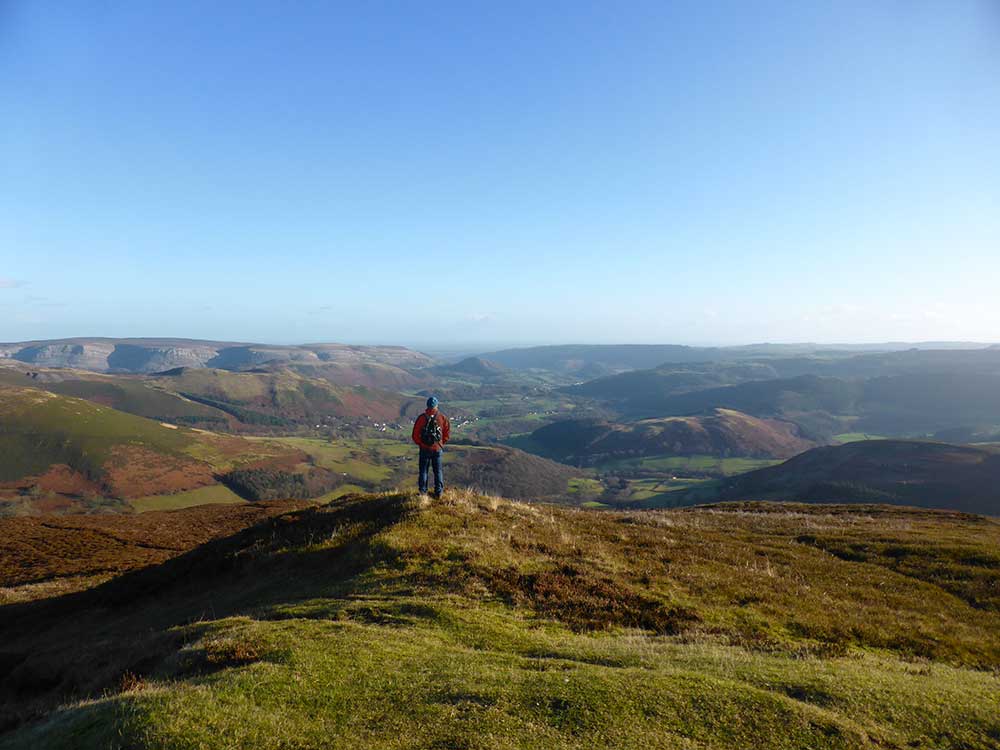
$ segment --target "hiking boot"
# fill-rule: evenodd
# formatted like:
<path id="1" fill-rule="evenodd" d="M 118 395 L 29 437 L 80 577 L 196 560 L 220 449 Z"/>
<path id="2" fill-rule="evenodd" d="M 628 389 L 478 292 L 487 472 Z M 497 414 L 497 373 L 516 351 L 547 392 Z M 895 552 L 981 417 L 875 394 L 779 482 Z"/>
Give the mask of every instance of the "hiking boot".
<path id="1" fill-rule="evenodd" d="M 435 500 L 440 500 L 442 496 L 442 492 L 439 492 L 435 491 L 430 493 L 430 497 Z"/>

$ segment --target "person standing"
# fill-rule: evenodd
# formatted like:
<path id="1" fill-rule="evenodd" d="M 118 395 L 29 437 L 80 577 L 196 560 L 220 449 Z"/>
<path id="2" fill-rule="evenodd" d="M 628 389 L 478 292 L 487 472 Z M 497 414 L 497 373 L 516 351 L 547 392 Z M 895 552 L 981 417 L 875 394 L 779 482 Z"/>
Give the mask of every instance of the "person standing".
<path id="1" fill-rule="evenodd" d="M 415 421 L 412 432 L 412 440 L 420 447 L 419 456 L 418 488 L 421 495 L 428 491 L 429 470 L 433 470 L 434 480 L 434 489 L 432 496 L 436 499 L 440 498 L 444 488 L 442 458 L 443 447 L 450 439 L 450 423 L 447 417 L 438 410 L 438 399 L 432 396 L 427 399 L 426 409 Z"/>

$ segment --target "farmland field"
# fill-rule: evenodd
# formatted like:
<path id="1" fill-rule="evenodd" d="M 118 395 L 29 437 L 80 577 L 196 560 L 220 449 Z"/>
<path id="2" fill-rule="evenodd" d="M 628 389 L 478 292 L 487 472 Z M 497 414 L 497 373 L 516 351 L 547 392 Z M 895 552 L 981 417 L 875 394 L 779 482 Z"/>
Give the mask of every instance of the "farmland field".
<path id="1" fill-rule="evenodd" d="M 858 432 L 850 432 L 848 433 L 842 433 L 833 436 L 833 441 L 840 444 L 870 440 L 886 439 L 885 436 Z"/>
<path id="2" fill-rule="evenodd" d="M 694 456 L 667 456 L 620 459 L 603 464 L 598 467 L 601 471 L 613 471 L 630 470 L 638 472 L 652 472 L 674 474 L 688 476 L 695 474 L 706 476 L 729 476 L 780 463 L 780 460 L 770 459 L 738 458 L 723 458 L 706 455 L 696 455 Z"/>
<path id="3" fill-rule="evenodd" d="M 203 487 L 193 490 L 171 494 L 156 495 L 133 499 L 128 502 L 131 507 L 138 512 L 145 512 L 157 510 L 173 510 L 206 504 L 226 504 L 241 503 L 246 502 L 224 485 L 219 484 Z"/>

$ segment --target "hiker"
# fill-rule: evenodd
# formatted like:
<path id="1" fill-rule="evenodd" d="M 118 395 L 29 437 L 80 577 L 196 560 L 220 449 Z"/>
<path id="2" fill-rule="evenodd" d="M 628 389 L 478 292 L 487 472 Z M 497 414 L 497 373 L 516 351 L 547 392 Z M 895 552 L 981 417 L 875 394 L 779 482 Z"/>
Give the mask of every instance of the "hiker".
<path id="1" fill-rule="evenodd" d="M 434 491 L 432 495 L 435 499 L 440 498 L 444 488 L 443 483 L 442 455 L 443 447 L 450 437 L 450 423 L 447 417 L 438 410 L 438 399 L 432 396 L 427 399 L 425 412 L 416 419 L 412 432 L 412 439 L 420 448 L 419 459 L 418 489 L 421 494 L 426 493 L 428 488 L 428 477 L 429 469 L 433 469 L 434 479 Z"/>

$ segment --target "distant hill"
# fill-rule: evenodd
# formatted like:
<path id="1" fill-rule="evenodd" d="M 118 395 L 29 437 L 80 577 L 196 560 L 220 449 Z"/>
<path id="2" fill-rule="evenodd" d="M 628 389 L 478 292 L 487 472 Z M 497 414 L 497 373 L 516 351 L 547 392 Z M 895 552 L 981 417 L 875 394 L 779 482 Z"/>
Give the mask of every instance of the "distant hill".
<path id="1" fill-rule="evenodd" d="M 674 416 L 696 415 L 717 408 L 725 408 L 743 412 L 754 416 L 787 419 L 798 424 L 807 438 L 821 441 L 847 429 L 858 412 L 858 403 L 863 394 L 862 384 L 829 377 L 802 376 L 796 378 L 755 381 L 735 385 L 680 394 L 659 399 L 651 398 L 640 403 L 647 412 L 655 415 Z"/>
<path id="2" fill-rule="evenodd" d="M 315 368 L 314 374 L 340 384 L 394 387 L 403 382 L 420 382 L 407 372 L 407 368 L 425 368 L 435 364 L 430 357 L 404 347 L 388 346 L 358 346 L 339 344 L 314 344 L 286 346 L 177 339 L 127 339 L 81 338 L 71 339 L 0 344 L 0 357 L 44 367 L 70 367 L 100 372 L 154 373 L 178 367 L 207 367 L 230 370 L 241 370 L 271 363 L 280 363 L 299 368 Z"/>
<path id="3" fill-rule="evenodd" d="M 470 487 L 480 492 L 508 497 L 513 499 L 561 501 L 567 499 L 569 480 L 584 475 L 580 470 L 511 447 L 498 445 L 472 447 L 456 446 L 450 448 L 446 460 L 446 477 L 450 486 Z"/>
<path id="4" fill-rule="evenodd" d="M 637 416 L 654 416 L 662 411 L 664 399 L 681 394 L 731 385 L 753 380 L 777 379 L 776 371 L 765 363 L 750 362 L 746 363 L 708 363 L 684 365 L 662 365 L 656 368 L 637 370 L 599 378 L 561 389 L 567 394 L 603 400 L 614 403 L 629 414 Z"/>
<path id="5" fill-rule="evenodd" d="M 840 414 L 854 414 L 863 392 L 861 385 L 836 378 L 807 375 L 801 377 L 748 382 L 736 385 L 703 390 L 670 396 L 659 402 L 659 407 L 667 415 L 696 413 L 703 410 L 719 407 L 734 409 L 758 415 L 778 414 L 787 411 L 810 411 L 819 410 Z"/>
<path id="6" fill-rule="evenodd" d="M 1000 375 L 954 372 L 920 373 L 855 380 L 807 375 L 791 378 L 757 381 L 658 398 L 640 395 L 637 402 L 628 402 L 633 410 L 641 408 L 652 414 L 673 415 L 697 414 L 716 407 L 730 408 L 758 416 L 777 416 L 797 421 L 813 438 L 822 439 L 847 426 L 875 434 L 927 434 L 951 428 L 989 426 L 1000 423 Z"/>
<path id="7" fill-rule="evenodd" d="M 621 458 L 663 455 L 708 455 L 734 457 L 786 458 L 816 445 L 801 437 L 795 425 L 782 421 L 761 419 L 728 409 L 716 409 L 711 414 L 702 416 L 658 418 L 623 424 L 599 420 L 563 420 L 543 427 L 532 433 L 529 439 L 531 447 L 541 454 L 566 462 L 582 465 L 592 465 Z"/>
<path id="8" fill-rule="evenodd" d="M 449 375 L 470 375 L 484 377 L 493 377 L 506 373 L 509 369 L 494 361 L 480 357 L 474 356 L 463 359 L 455 364 L 439 366 L 433 369 L 434 373 Z"/>
<path id="9" fill-rule="evenodd" d="M 161 421 L 213 429 L 229 429 L 238 426 L 238 420 L 225 412 L 156 387 L 146 380 L 135 376 L 115 376 L 68 368 L 32 368 L 21 363 L 4 363 L 0 360 L 0 384 L 37 388 L 61 395 L 80 398 L 132 414 Z"/>
<path id="10" fill-rule="evenodd" d="M 302 452 L 274 443 L 255 441 L 167 424 L 121 412 L 89 401 L 58 395 L 39 389 L 0 385 L 0 514 L 20 512 L 93 511 L 106 508 L 129 510 L 124 501 L 148 496 L 185 492 L 218 485 L 220 475 L 236 468 L 250 466 L 295 467 L 306 458 Z"/>
<path id="11" fill-rule="evenodd" d="M 0 383 L 40 388 L 57 394 L 81 398 L 139 416 L 191 426 L 234 431 L 269 432 L 298 425 L 313 425 L 334 420 L 395 422 L 413 410 L 417 401 L 391 392 L 357 386 L 337 386 L 323 379 L 308 377 L 286 367 L 272 366 L 237 372 L 211 368 L 175 368 L 150 376 L 112 375 L 60 368 L 31 369 L 18 362 L 16 366 L 0 366 Z"/>
<path id="12" fill-rule="evenodd" d="M 835 352 L 830 356 L 818 355 L 767 359 L 767 363 L 782 377 L 792 377 L 805 374 L 823 375 L 847 378 L 866 378 L 886 376 L 944 374 L 982 374 L 1000 375 L 1000 348 L 969 344 L 962 348 L 949 348 L 944 344 L 936 344 L 937 348 L 909 348 L 899 351 L 887 351 L 858 354 L 845 357 L 842 352 Z"/>
<path id="13" fill-rule="evenodd" d="M 721 350 L 714 348 L 699 348 L 676 345 L 563 345 L 508 349 L 480 355 L 511 369 L 539 369 L 579 375 L 586 378 L 636 369 L 650 368 L 667 362 L 676 363 L 703 362 L 722 358 Z"/>
<path id="14" fill-rule="evenodd" d="M 725 347 L 697 347 L 678 345 L 563 345 L 516 348 L 485 353 L 480 355 L 513 369 L 539 369 L 580 375 L 589 378 L 631 370 L 652 368 L 662 365 L 755 360 L 766 361 L 783 361 L 787 364 L 778 374 L 785 376 L 813 373 L 834 375 L 853 373 L 852 369 L 863 369 L 868 374 L 890 374 L 883 370 L 883 355 L 890 361 L 913 362 L 948 360 L 956 347 L 967 351 L 969 358 L 976 359 L 975 350 L 984 351 L 985 344 L 943 342 L 918 344 L 896 343 L 868 345 L 767 344 Z M 835 363 L 854 360 L 860 364 L 845 365 L 845 370 L 836 370 Z M 894 358 L 893 352 L 900 352 L 900 358 Z M 928 347 L 939 351 L 927 352 Z M 832 368 L 828 372 L 818 368 Z"/>
<path id="15" fill-rule="evenodd" d="M 937 508 L 1000 516 L 1000 453 L 983 448 L 927 442 L 892 440 L 859 441 L 841 446 L 815 448 L 777 466 L 760 469 L 732 479 L 721 495 L 722 500 L 791 500 L 817 502 L 876 502 Z"/>
<path id="16" fill-rule="evenodd" d="M 178 368 L 161 373 L 149 381 L 150 385 L 225 412 L 243 423 L 261 426 L 303 423 L 307 424 L 327 422 L 331 419 L 369 419 L 375 421 L 399 421 L 415 401 L 394 393 L 363 387 L 338 386 L 318 378 L 311 378 L 284 367 L 274 368 L 237 372 L 211 368 Z"/>

